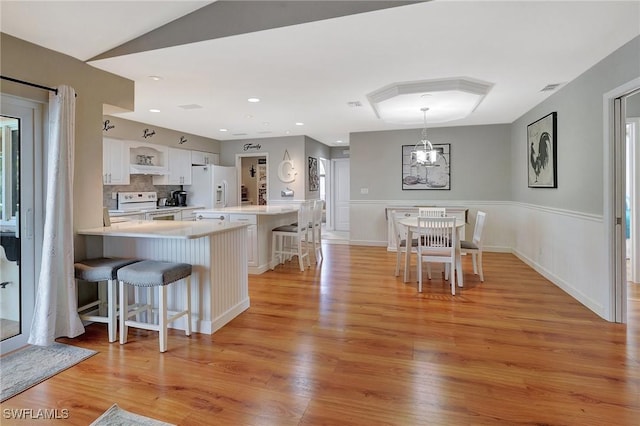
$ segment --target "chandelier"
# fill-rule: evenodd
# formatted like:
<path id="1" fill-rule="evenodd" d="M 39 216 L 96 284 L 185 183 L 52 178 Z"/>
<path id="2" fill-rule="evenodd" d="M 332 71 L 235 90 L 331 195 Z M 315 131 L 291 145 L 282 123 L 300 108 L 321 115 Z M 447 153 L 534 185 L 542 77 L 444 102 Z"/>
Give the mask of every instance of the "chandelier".
<path id="1" fill-rule="evenodd" d="M 434 149 L 432 143 L 427 138 L 427 123 L 426 114 L 429 108 L 420 108 L 423 113 L 424 121 L 421 138 L 416 144 L 411 154 L 412 156 L 412 161 L 422 166 L 429 167 L 436 165 L 438 151 Z"/>

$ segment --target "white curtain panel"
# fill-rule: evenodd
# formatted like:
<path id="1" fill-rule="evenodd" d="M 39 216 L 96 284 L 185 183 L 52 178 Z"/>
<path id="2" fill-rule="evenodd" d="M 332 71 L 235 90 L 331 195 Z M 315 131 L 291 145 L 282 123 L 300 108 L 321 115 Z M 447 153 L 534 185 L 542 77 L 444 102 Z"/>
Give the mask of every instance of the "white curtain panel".
<path id="1" fill-rule="evenodd" d="M 36 295 L 36 302 L 29 340 L 30 344 L 44 346 L 51 345 L 58 336 L 75 337 L 85 332 L 77 311 L 77 303 L 74 278 L 73 215 L 73 189 L 75 126 L 75 90 L 67 86 L 58 86 L 57 94 L 51 93 L 49 97 L 49 135 L 47 177 L 46 208 L 41 270 Z"/>

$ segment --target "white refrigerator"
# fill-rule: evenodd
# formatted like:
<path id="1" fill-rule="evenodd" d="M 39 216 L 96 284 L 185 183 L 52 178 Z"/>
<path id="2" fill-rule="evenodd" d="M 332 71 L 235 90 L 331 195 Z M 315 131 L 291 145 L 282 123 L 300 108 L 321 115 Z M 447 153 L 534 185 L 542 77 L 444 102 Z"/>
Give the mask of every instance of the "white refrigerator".
<path id="1" fill-rule="evenodd" d="M 187 198 L 189 205 L 198 206 L 202 206 L 206 209 L 229 207 L 237 205 L 238 194 L 237 175 L 235 167 L 229 167 L 214 165 L 205 165 L 201 166 L 192 166 L 192 185 L 184 185 L 184 188 L 187 192 Z"/>

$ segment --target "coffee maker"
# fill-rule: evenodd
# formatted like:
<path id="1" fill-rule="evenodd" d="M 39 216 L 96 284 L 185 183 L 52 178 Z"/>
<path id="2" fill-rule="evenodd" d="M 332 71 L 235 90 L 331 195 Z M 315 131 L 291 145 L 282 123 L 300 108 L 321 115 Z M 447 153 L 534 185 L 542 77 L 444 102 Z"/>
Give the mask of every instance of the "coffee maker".
<path id="1" fill-rule="evenodd" d="M 182 207 L 186 207 L 187 205 L 187 192 L 183 190 L 178 190 L 180 191 L 173 191 L 172 193 L 172 197 L 174 201 L 174 205 Z"/>

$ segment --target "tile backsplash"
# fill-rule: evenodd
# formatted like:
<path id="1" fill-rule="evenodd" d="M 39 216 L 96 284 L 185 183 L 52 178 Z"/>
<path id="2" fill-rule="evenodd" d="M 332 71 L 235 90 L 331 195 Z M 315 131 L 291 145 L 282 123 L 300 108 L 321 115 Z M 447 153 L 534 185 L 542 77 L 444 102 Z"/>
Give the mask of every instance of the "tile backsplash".
<path id="1" fill-rule="evenodd" d="M 182 189 L 180 185 L 153 185 L 153 177 L 150 175 L 139 175 L 130 175 L 130 185 L 103 185 L 103 206 L 108 208 L 109 210 L 113 210 L 117 208 L 117 203 L 115 198 L 113 198 L 117 192 L 134 192 L 153 191 L 157 192 L 159 198 L 165 197 L 169 197 L 172 191 L 178 190 Z"/>

